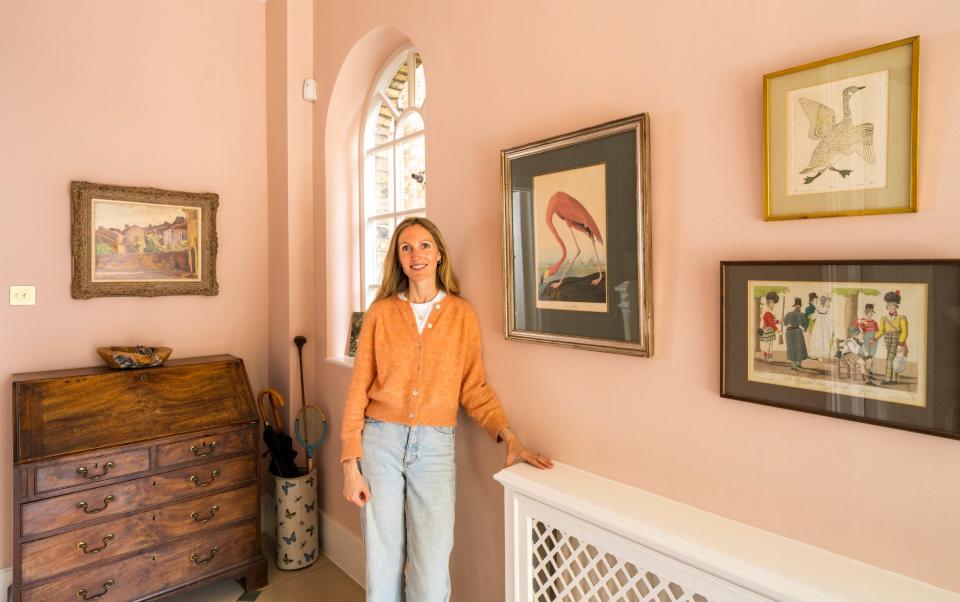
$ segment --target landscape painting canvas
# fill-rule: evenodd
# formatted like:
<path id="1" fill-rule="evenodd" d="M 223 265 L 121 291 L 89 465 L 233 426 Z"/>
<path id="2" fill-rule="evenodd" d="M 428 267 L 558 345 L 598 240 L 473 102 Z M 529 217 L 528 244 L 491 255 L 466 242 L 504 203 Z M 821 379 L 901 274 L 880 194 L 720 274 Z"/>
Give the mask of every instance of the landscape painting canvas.
<path id="1" fill-rule="evenodd" d="M 217 194 L 175 191 L 155 188 L 112 185 L 74 180 L 71 184 L 71 296 L 76 299 L 115 296 L 147 297 L 171 295 L 217 295 L 219 290 L 216 274 L 218 243 L 215 220 L 220 198 Z"/>
<path id="2" fill-rule="evenodd" d="M 535 306 L 539 308 L 578 311 L 606 312 L 608 299 L 606 271 L 606 209 L 605 165 L 600 164 L 535 176 L 533 180 L 534 217 L 534 226 L 537 300 Z"/>
<path id="3" fill-rule="evenodd" d="M 98 282 L 118 280 L 148 282 L 177 281 L 200 281 L 201 269 L 199 262 L 201 208 L 171 205 L 100 199 L 92 199 L 92 225 L 95 244 L 91 258 L 93 281 Z"/>

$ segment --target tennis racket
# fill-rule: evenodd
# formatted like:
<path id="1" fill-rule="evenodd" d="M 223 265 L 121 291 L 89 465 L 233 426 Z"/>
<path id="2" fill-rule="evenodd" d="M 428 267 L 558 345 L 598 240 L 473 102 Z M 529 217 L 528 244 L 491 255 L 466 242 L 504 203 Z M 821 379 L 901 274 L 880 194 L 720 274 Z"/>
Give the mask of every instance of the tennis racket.
<path id="1" fill-rule="evenodd" d="M 312 471 L 314 466 L 313 459 L 313 452 L 319 445 L 328 432 L 328 426 L 326 417 L 317 407 L 310 405 L 304 405 L 295 419 L 294 431 L 299 442 L 306 449 L 307 463 L 307 472 Z"/>

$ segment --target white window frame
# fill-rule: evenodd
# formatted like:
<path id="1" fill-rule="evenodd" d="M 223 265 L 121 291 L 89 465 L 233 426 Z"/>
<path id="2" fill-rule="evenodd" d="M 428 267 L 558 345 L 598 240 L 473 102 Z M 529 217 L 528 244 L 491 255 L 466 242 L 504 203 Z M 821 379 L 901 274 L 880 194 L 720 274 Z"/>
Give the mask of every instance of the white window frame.
<path id="1" fill-rule="evenodd" d="M 362 121 L 359 152 L 360 178 L 360 276 L 362 308 L 366 309 L 372 301 L 379 286 L 379 274 L 375 274 L 375 255 L 367 244 L 368 233 L 376 219 L 393 218 L 398 222 L 410 215 L 426 214 L 428 203 L 425 193 L 424 207 L 396 211 L 402 185 L 398 177 L 401 158 L 396 149 L 405 143 L 420 138 L 427 139 L 426 98 L 418 109 L 414 103 L 417 79 L 415 54 L 420 54 L 414 46 L 404 46 L 396 51 L 384 65 L 376 78 L 367 99 L 364 116 Z M 394 148 L 392 171 L 392 212 L 377 214 L 370 210 L 374 202 L 371 192 L 375 189 L 367 179 L 374 174 L 368 174 L 367 159 L 379 151 Z M 377 115 L 381 101 L 393 112 L 395 133 L 399 132 L 403 124 L 411 114 L 418 114 L 424 125 L 423 129 L 408 135 L 394 138 L 386 143 L 374 145 Z M 404 62 L 407 66 L 408 107 L 399 114 L 383 90 Z M 425 67 L 421 54 L 421 64 Z"/>

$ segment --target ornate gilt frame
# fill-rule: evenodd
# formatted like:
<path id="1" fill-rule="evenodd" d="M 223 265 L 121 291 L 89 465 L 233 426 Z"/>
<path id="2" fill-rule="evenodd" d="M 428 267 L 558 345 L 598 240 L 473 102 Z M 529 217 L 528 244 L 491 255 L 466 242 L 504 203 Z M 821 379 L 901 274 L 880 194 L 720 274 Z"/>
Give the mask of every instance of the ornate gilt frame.
<path id="1" fill-rule="evenodd" d="M 503 238 L 504 333 L 507 340 L 533 342 L 578 349 L 648 357 L 653 355 L 652 251 L 649 116 L 644 113 L 501 151 L 501 175 Z M 639 342 L 620 341 L 611 339 L 586 337 L 521 330 L 517 328 L 515 317 L 513 214 L 512 181 L 512 162 L 517 159 L 594 140 L 612 135 L 630 131 L 634 133 L 637 166 L 636 194 L 638 275 L 637 273 Z"/>
<path id="2" fill-rule="evenodd" d="M 917 212 L 918 168 L 918 147 L 919 123 L 918 114 L 920 41 L 918 35 L 908 38 L 770 73 L 763 76 L 763 129 L 764 143 L 763 147 L 764 175 L 763 185 L 764 199 L 764 219 L 768 221 L 781 220 L 866 215 L 913 212 Z M 910 135 L 909 196 L 909 203 L 903 207 L 857 210 L 846 210 L 772 215 L 771 210 L 771 152 L 770 95 L 769 88 L 772 80 L 784 76 L 896 48 L 902 46 L 912 46 L 910 106 Z"/>
<path id="3" fill-rule="evenodd" d="M 172 295 L 217 295 L 216 262 L 218 243 L 216 228 L 216 213 L 219 203 L 217 193 L 190 193 L 150 188 L 118 186 L 79 181 L 73 181 L 71 185 L 71 202 L 72 224 L 71 228 L 72 274 L 71 294 L 74 299 L 114 296 L 129 296 L 148 297 Z M 127 281 L 95 282 L 92 278 L 91 254 L 92 248 L 91 203 L 94 198 L 148 203 L 192 206 L 201 208 L 200 280 L 195 282 L 142 282 Z"/>

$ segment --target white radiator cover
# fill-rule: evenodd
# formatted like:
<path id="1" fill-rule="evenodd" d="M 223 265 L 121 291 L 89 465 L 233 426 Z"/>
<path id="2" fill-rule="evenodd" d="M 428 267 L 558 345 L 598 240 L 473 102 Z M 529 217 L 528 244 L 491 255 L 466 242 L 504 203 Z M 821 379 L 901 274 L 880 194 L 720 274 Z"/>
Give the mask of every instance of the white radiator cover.
<path id="1" fill-rule="evenodd" d="M 523 463 L 501 471 L 495 477 L 505 488 L 505 535 L 506 581 L 505 600 L 512 602 L 688 602 L 767 601 L 880 602 L 884 601 L 937 602 L 960 602 L 960 595 L 934 586 L 731 520 L 557 462 L 555 468 L 544 472 Z"/>

